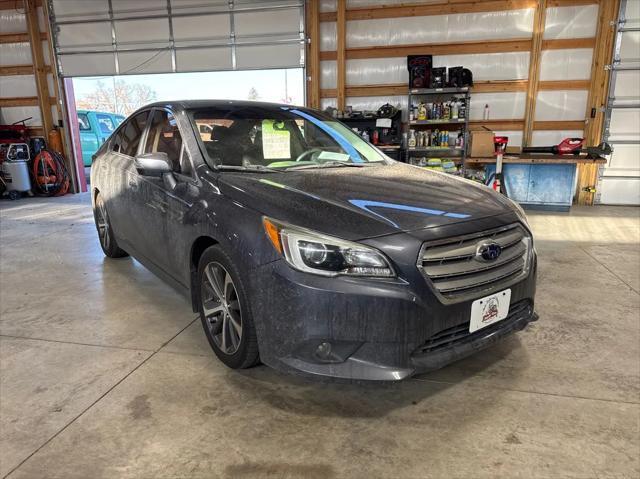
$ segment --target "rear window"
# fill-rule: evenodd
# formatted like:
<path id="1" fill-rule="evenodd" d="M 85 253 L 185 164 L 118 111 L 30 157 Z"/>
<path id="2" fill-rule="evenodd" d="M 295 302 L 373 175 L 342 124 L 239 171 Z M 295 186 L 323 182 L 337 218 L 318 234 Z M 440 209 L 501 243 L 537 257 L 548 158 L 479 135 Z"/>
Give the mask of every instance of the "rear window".
<path id="1" fill-rule="evenodd" d="M 112 119 L 109 115 L 101 114 L 97 114 L 96 117 L 101 133 L 109 135 L 115 130 L 116 124 L 115 126 Z"/>
<path id="2" fill-rule="evenodd" d="M 89 123 L 88 115 L 85 113 L 80 113 L 76 116 L 78 116 L 78 120 L 79 130 L 82 131 L 86 131 L 91 130 L 90 121 Z"/>

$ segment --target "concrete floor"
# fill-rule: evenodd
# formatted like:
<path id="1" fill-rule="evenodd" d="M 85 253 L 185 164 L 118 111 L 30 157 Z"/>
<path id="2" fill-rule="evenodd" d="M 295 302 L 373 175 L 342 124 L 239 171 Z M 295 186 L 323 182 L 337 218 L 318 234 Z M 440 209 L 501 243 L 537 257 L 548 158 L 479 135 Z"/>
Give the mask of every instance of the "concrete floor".
<path id="1" fill-rule="evenodd" d="M 571 478 L 640 477 L 640 208 L 574 208 L 571 214 L 531 213 L 540 259 L 537 307 L 541 320 L 529 329 L 488 350 L 439 371 L 391 386 L 322 384 L 284 376 L 262 366 L 243 372 L 227 370 L 212 355 L 187 301 L 131 259 L 106 260 L 100 252 L 87 195 L 0 202 L 0 475 L 15 478 L 246 477 L 309 478 L 356 477 Z"/>

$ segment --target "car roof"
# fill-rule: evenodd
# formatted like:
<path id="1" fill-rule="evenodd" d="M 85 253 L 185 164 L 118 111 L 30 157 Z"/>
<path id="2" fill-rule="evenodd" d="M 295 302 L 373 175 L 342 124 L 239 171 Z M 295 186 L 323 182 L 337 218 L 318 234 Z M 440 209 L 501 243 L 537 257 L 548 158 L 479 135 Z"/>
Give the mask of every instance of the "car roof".
<path id="1" fill-rule="evenodd" d="M 96 113 L 100 114 L 113 115 L 119 117 L 124 117 L 126 116 L 118 113 L 104 111 L 94 110 L 81 109 L 77 109 L 75 113 L 83 113 L 81 114 L 90 113 Z"/>
<path id="2" fill-rule="evenodd" d="M 210 100 L 204 99 L 202 100 L 184 100 L 157 102 L 146 105 L 144 108 L 157 107 L 166 107 L 172 109 L 178 108 L 181 109 L 194 109 L 211 107 L 228 108 L 245 108 L 256 107 L 279 110 L 282 108 L 303 108 L 305 107 L 279 103 L 263 102 L 247 100 Z"/>

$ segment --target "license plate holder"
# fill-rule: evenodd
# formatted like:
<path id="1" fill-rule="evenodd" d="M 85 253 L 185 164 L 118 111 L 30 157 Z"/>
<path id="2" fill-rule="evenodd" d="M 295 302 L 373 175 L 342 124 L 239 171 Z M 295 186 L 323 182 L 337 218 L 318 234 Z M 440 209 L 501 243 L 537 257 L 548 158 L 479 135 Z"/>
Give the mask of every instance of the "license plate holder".
<path id="1" fill-rule="evenodd" d="M 469 332 L 472 333 L 507 318 L 509 311 L 511 295 L 511 288 L 476 300 L 472 303 Z"/>

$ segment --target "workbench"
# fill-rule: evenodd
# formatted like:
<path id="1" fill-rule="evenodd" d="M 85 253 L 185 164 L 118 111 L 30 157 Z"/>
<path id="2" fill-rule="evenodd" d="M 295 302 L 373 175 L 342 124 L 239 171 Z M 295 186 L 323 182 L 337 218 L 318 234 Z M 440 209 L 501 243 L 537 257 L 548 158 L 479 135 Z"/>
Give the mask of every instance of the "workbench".
<path id="1" fill-rule="evenodd" d="M 529 155 L 525 154 L 515 155 L 506 154 L 503 158 L 503 187 L 506 191 L 507 196 L 520 204 L 525 208 L 558 211 L 569 211 L 575 194 L 577 168 L 577 164 L 601 164 L 606 163 L 606 159 L 601 157 L 594 159 L 588 158 L 584 155 L 547 155 L 541 154 Z M 465 168 L 476 168 L 485 167 L 486 178 L 491 179 L 495 174 L 495 156 L 485 158 L 466 158 L 465 163 Z"/>

